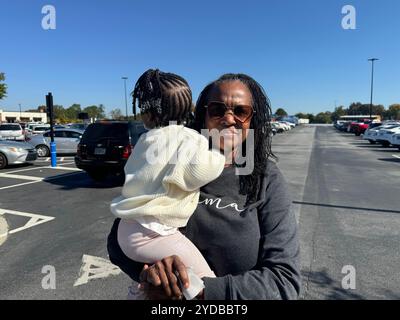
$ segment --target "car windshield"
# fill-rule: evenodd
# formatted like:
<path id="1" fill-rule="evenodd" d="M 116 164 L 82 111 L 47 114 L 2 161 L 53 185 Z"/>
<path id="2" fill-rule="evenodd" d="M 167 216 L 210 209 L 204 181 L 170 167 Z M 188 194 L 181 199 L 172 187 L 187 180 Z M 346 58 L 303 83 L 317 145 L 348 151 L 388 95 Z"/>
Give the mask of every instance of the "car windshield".
<path id="1" fill-rule="evenodd" d="M 45 131 L 49 129 L 49 127 L 36 127 L 32 130 L 37 131 Z"/>
<path id="2" fill-rule="evenodd" d="M 128 123 L 95 123 L 90 125 L 89 125 L 84 134 L 84 140 L 97 140 L 103 138 L 128 139 Z"/>
<path id="3" fill-rule="evenodd" d="M 15 131 L 21 130 L 21 127 L 18 125 L 14 125 L 2 124 L 4 125 L 0 125 L 0 130 L 4 130 Z"/>

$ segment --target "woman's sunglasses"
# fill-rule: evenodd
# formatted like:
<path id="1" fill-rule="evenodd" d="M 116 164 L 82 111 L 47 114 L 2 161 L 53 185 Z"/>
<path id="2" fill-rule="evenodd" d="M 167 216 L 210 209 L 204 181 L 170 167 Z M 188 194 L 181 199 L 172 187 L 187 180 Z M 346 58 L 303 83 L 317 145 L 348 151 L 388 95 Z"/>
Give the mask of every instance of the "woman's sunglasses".
<path id="1" fill-rule="evenodd" d="M 224 117 L 227 111 L 232 110 L 234 118 L 243 123 L 250 119 L 254 115 L 255 111 L 252 106 L 246 105 L 237 105 L 230 109 L 224 102 L 210 101 L 205 107 L 207 110 L 209 118 L 214 119 L 218 119 Z"/>

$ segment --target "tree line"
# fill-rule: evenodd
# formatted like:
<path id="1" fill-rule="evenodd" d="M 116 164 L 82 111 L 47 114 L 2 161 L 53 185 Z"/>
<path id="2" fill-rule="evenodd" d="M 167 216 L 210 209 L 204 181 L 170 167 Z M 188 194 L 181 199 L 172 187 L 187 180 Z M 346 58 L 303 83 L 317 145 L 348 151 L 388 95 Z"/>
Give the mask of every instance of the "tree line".
<path id="1" fill-rule="evenodd" d="M 55 121 L 58 123 L 64 123 L 77 122 L 79 113 L 87 113 L 90 118 L 103 119 L 106 117 L 105 112 L 105 106 L 102 104 L 98 105 L 92 105 L 82 108 L 80 104 L 72 104 L 69 108 L 65 108 L 61 105 L 53 105 L 53 109 Z M 46 112 L 46 106 L 42 105 L 38 107 L 39 108 L 26 110 L 26 112 Z"/>
<path id="2" fill-rule="evenodd" d="M 353 102 L 347 108 L 343 106 L 336 107 L 333 112 L 329 111 L 321 112 L 317 114 L 307 113 L 302 113 L 302 112 L 295 114 L 296 117 L 304 119 L 309 119 L 309 123 L 331 123 L 337 120 L 342 116 L 347 115 L 364 115 L 369 116 L 370 112 L 370 104 L 364 104 L 360 102 Z M 400 120 L 400 104 L 392 104 L 386 109 L 383 105 L 379 104 L 380 105 L 372 105 L 372 115 L 380 115 L 382 120 Z M 282 108 L 278 108 L 275 114 L 278 116 L 287 116 L 287 112 Z"/>
<path id="3" fill-rule="evenodd" d="M 343 106 L 336 107 L 333 112 L 329 111 L 321 112 L 317 114 L 307 113 L 302 113 L 302 112 L 295 114 L 298 118 L 309 119 L 309 123 L 331 123 L 337 120 L 344 115 L 364 115 L 368 116 L 370 113 L 370 104 L 364 104 L 360 102 L 353 102 L 347 108 Z M 59 123 L 65 123 L 78 121 L 78 115 L 83 112 L 88 114 L 90 118 L 102 119 L 106 118 L 105 107 L 103 104 L 96 105 L 92 105 L 82 108 L 80 104 L 73 104 L 67 108 L 65 108 L 61 105 L 54 105 L 55 120 Z M 372 105 L 372 114 L 381 116 L 382 120 L 400 120 L 400 104 L 391 104 L 387 109 L 382 105 Z M 7 96 L 7 85 L 4 83 L 5 79 L 5 74 L 0 71 L 0 100 Z M 120 108 L 115 108 L 109 114 L 110 118 L 114 120 L 121 120 L 126 119 Z M 275 115 L 278 116 L 288 116 L 287 112 L 282 108 L 277 108 Z M 45 112 L 47 107 L 42 105 L 35 109 L 26 110 L 26 111 L 37 112 Z M 140 120 L 140 115 L 138 115 L 136 119 Z M 133 119 L 133 117 L 129 115 L 128 119 Z"/>

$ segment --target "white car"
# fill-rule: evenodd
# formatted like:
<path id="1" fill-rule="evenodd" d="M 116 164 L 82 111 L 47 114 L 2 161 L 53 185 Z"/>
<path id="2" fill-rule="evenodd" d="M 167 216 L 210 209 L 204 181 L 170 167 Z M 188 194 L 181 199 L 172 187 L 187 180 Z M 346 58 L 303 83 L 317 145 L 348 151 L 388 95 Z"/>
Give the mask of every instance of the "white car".
<path id="1" fill-rule="evenodd" d="M 4 124 L 0 124 L 0 138 L 2 138 L 8 140 L 14 140 L 23 141 L 25 140 L 25 136 L 22 128 L 20 124 L 16 123 L 2 123 Z"/>
<path id="2" fill-rule="evenodd" d="M 400 151 L 400 133 L 396 133 L 398 134 L 395 134 L 391 136 L 391 141 L 389 142 L 393 145 L 391 146 L 397 147 Z"/>
<path id="3" fill-rule="evenodd" d="M 290 129 L 292 129 L 296 127 L 295 123 L 290 122 L 286 121 L 282 121 L 286 124 L 289 125 Z"/>
<path id="4" fill-rule="evenodd" d="M 281 122 L 271 122 L 272 125 L 276 128 L 278 133 L 283 132 L 281 131 L 286 131 L 288 130 L 288 126 L 285 124 Z"/>
<path id="5" fill-rule="evenodd" d="M 48 124 L 34 124 L 36 125 L 31 125 L 24 131 L 26 131 L 26 135 L 29 136 L 40 134 L 42 134 L 49 130 L 50 129 L 50 125 Z"/>
<path id="6" fill-rule="evenodd" d="M 400 133 L 400 125 L 397 126 L 392 128 L 383 129 L 379 130 L 379 131 L 376 138 L 376 142 L 380 143 L 384 146 L 389 146 L 391 143 L 392 135 Z"/>
<path id="7" fill-rule="evenodd" d="M 375 144 L 378 137 L 378 132 L 379 134 L 380 130 L 391 129 L 396 127 L 400 124 L 389 124 L 385 123 L 387 124 L 382 124 L 382 125 L 371 129 L 367 129 L 364 133 L 362 139 L 367 140 L 372 144 Z"/>
<path id="8" fill-rule="evenodd" d="M 291 129 L 290 125 L 286 124 L 285 122 L 279 121 L 277 122 L 280 123 L 283 127 L 285 131 L 289 131 Z"/>

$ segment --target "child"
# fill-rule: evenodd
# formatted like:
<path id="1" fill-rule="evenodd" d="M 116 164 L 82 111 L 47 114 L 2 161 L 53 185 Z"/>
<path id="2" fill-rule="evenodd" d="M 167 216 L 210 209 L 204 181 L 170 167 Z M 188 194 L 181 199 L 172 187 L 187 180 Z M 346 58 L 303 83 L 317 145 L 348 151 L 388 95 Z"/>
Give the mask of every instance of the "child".
<path id="1" fill-rule="evenodd" d="M 118 230 L 118 242 L 125 255 L 135 261 L 151 264 L 171 255 L 178 255 L 187 267 L 190 279 L 189 288 L 182 290 L 186 299 L 193 299 L 204 286 L 201 277 L 216 277 L 199 251 L 190 240 L 177 230 L 185 225 L 197 206 L 200 194 L 199 189 L 219 176 L 224 168 L 225 158 L 219 151 L 209 150 L 209 141 L 197 132 L 181 125 L 188 118 L 192 105 L 192 95 L 188 84 L 181 76 L 150 69 L 139 78 L 135 86 L 133 94 L 134 103 L 138 102 L 144 124 L 149 131 L 140 137 L 125 167 L 126 177 L 121 196 L 114 198 L 110 206 L 113 214 L 121 219 Z"/>

